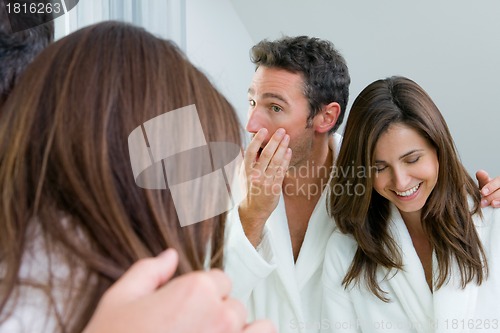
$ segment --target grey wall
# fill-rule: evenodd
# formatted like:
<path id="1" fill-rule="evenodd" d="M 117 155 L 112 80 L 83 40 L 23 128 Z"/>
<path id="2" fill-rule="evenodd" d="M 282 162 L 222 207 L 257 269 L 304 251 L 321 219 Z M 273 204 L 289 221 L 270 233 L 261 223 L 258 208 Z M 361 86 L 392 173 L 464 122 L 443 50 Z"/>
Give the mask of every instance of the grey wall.
<path id="1" fill-rule="evenodd" d="M 247 89 L 254 71 L 254 67 L 249 60 L 249 50 L 255 43 L 229 0 L 217 0 L 213 1 L 201 0 L 187 0 L 186 7 L 186 49 L 189 59 L 204 72 L 233 105 L 237 111 L 242 124 L 246 122 L 248 109 L 247 94 Z"/>
<path id="2" fill-rule="evenodd" d="M 233 0 L 232 4 L 255 42 L 267 37 L 273 39 L 285 35 L 309 35 L 329 39 L 341 50 L 348 63 L 352 78 L 350 106 L 356 95 L 369 83 L 377 79 L 392 75 L 402 75 L 410 77 L 424 87 L 437 104 L 447 121 L 465 165 L 471 174 L 482 167 L 494 175 L 500 175 L 500 157 L 497 140 L 500 123 L 500 106 L 496 103 L 500 90 L 500 1 L 494 0 L 469 1 L 457 0 L 425 0 L 421 1 L 399 0 L 311 0 L 307 1 L 287 0 L 255 0 L 249 1 Z"/>
<path id="3" fill-rule="evenodd" d="M 496 139 L 500 122 L 500 106 L 496 104 L 496 97 L 500 92 L 500 1 L 496 0 L 412 0 L 176 0 L 107 0 L 82 0 L 75 10 L 56 20 L 56 33 L 59 37 L 84 25 L 115 17 L 111 15 L 110 4 L 122 4 L 125 9 L 121 18 L 143 26 L 162 37 L 174 39 L 184 50 L 190 59 L 205 72 L 236 108 L 243 123 L 246 119 L 247 102 L 246 93 L 253 71 L 249 58 L 249 48 L 263 38 L 276 38 L 282 35 L 309 35 L 331 40 L 347 59 L 352 78 L 350 105 L 362 88 L 376 79 L 392 75 L 403 75 L 412 78 L 423 86 L 441 109 L 453 134 L 464 164 L 471 173 L 483 167 L 493 175 L 500 175 L 500 159 Z M 137 5 L 142 13 L 138 19 Z"/>

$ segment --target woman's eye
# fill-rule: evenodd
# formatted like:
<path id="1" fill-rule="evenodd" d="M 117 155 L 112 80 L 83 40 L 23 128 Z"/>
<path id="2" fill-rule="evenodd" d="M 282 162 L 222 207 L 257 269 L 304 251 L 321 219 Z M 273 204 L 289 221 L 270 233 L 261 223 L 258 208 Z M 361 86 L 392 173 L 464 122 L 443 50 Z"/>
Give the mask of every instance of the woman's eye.
<path id="1" fill-rule="evenodd" d="M 255 101 L 253 100 L 249 100 L 249 105 L 253 107 L 255 106 Z"/>
<path id="2" fill-rule="evenodd" d="M 282 111 L 282 108 L 276 105 L 272 105 L 274 106 L 271 106 L 271 110 L 277 113 Z"/>
<path id="3" fill-rule="evenodd" d="M 408 161 L 407 163 L 412 164 L 417 162 L 420 158 L 420 156 L 417 157 Z"/>

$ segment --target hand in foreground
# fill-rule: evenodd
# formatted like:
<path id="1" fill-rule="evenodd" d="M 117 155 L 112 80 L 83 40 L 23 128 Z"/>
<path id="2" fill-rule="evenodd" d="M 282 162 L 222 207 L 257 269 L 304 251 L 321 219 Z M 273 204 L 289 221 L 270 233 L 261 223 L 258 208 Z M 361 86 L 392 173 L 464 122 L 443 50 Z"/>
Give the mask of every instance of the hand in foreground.
<path id="1" fill-rule="evenodd" d="M 140 260 L 129 269 L 103 296 L 91 320 L 85 329 L 83 333 L 166 333 L 170 332 L 183 333 L 220 333 L 224 332 L 265 333 L 276 332 L 271 323 L 267 321 L 256 322 L 249 325 L 246 324 L 246 313 L 242 304 L 228 296 L 231 288 L 230 280 L 221 270 L 212 270 L 208 272 L 193 272 L 170 280 L 176 269 L 178 262 L 178 254 L 171 249 L 164 252 L 157 257 Z"/>

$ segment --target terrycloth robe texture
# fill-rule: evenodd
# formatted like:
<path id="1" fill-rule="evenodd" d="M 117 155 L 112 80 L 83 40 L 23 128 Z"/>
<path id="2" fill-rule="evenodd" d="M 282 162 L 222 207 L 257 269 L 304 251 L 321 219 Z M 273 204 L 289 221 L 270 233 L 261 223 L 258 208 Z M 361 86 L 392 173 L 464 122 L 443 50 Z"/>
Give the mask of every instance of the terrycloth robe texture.
<path id="1" fill-rule="evenodd" d="M 323 278 L 324 292 L 322 315 L 325 332 L 416 332 L 420 333 L 439 332 L 500 332 L 500 209 L 483 208 L 483 220 L 474 215 L 474 222 L 485 251 L 489 267 L 488 279 L 479 286 L 474 282 L 469 283 L 464 290 L 460 285 L 460 274 L 457 264 L 453 264 L 451 277 L 446 284 L 432 293 L 426 281 L 423 268 L 403 220 L 397 208 L 392 205 L 390 229 L 401 250 L 404 268 L 401 272 L 380 268 L 377 274 L 380 287 L 385 291 L 390 301 L 385 303 L 370 292 L 365 283 L 351 285 L 345 290 L 341 283 L 349 268 L 358 245 L 351 236 L 335 231 L 329 241 L 326 252 Z M 437 276 L 437 260 L 433 253 L 433 277 Z"/>
<path id="2" fill-rule="evenodd" d="M 226 235 L 225 270 L 232 279 L 233 285 L 233 291 L 232 295 L 241 301 L 246 305 L 249 315 L 249 320 L 262 319 L 267 318 L 272 320 L 280 333 L 294 332 L 301 333 L 317 332 L 321 327 L 321 310 L 322 288 L 321 280 L 326 244 L 334 229 L 334 223 L 328 215 L 326 209 L 326 201 L 327 191 L 324 191 L 314 210 L 309 222 L 305 237 L 297 261 L 294 261 L 289 229 L 282 196 L 277 207 L 266 223 L 262 240 L 256 250 L 244 234 L 237 210 L 232 211 L 229 215 L 226 225 Z M 335 134 L 330 141 L 330 147 L 337 157 L 341 137 Z"/>

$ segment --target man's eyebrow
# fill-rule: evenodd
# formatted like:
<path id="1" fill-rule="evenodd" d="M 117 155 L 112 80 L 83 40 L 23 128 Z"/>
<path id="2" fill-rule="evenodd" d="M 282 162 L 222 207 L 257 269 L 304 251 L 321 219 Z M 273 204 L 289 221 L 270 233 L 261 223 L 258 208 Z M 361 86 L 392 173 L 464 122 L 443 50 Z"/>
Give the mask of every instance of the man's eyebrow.
<path id="1" fill-rule="evenodd" d="M 287 102 L 286 98 L 281 95 L 273 93 L 265 93 L 261 96 L 264 98 L 272 98 L 277 99 L 281 101 L 287 105 L 289 105 L 288 100 Z M 253 95 L 255 94 L 255 92 L 253 88 L 249 88 L 248 90 L 248 94 Z"/>
<path id="2" fill-rule="evenodd" d="M 289 105 L 288 101 L 282 96 L 278 94 L 272 93 L 264 93 L 263 96 L 263 98 L 272 98 L 277 99 L 281 101 L 287 105 Z"/>

